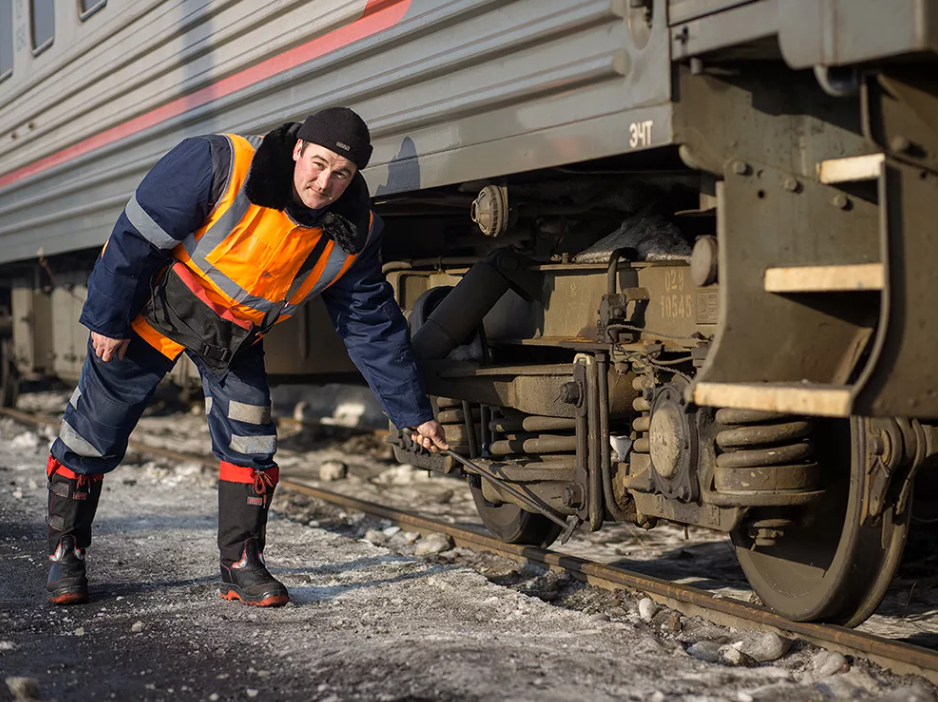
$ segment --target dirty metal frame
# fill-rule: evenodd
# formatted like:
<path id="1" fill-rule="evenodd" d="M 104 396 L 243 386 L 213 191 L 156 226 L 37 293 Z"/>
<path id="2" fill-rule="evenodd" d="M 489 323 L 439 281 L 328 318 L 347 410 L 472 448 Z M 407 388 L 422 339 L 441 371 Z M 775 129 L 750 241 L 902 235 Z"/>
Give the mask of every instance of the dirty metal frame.
<path id="1" fill-rule="evenodd" d="M 750 506 L 800 504 L 811 496 L 778 493 L 740 496 L 720 493 L 711 486 L 714 467 L 708 464 L 701 472 L 700 498 L 679 503 L 657 493 L 654 480 L 646 487 L 625 485 L 626 502 L 617 499 L 615 484 L 627 464 L 612 465 L 609 437 L 613 404 L 618 418 L 631 418 L 636 412 L 631 403 L 634 393 L 611 398 L 609 373 L 628 379 L 631 375 L 611 367 L 610 360 L 621 358 L 624 345 L 659 353 L 664 347 L 656 343 L 626 344 L 599 341 L 604 331 L 613 332 L 613 320 L 633 321 L 645 312 L 629 305 L 619 291 L 619 275 L 633 301 L 646 303 L 667 292 L 668 287 L 634 288 L 638 279 L 631 263 L 619 268 L 618 260 L 625 252 L 618 250 L 609 266 L 592 267 L 588 275 L 603 282 L 601 300 L 594 308 L 595 338 L 571 344 L 577 351 L 571 365 L 484 365 L 440 359 L 471 336 L 509 289 L 520 287 L 507 281 L 517 275 L 527 281 L 526 290 L 536 291 L 535 277 L 549 274 L 534 263 L 503 265 L 510 257 L 497 253 L 456 278 L 460 280 L 428 318 L 434 324 L 420 327 L 414 333 L 415 346 L 423 357 L 426 386 L 433 396 L 448 398 L 446 406 L 462 407 L 461 414 L 447 412 L 445 416 L 469 441 L 464 448 L 480 468 L 474 469 L 458 459 L 464 474 L 487 476 L 481 486 L 486 499 L 512 503 L 530 510 L 529 500 L 536 496 L 542 504 L 587 524 L 592 531 L 600 529 L 606 519 L 650 523 L 658 517 L 730 532 L 742 522 Z M 492 455 L 492 445 L 517 445 L 520 454 L 549 452 L 551 444 L 535 440 L 495 441 L 490 432 L 500 424 L 486 419 L 499 406 L 548 417 L 574 417 L 576 434 L 572 474 L 567 462 L 547 457 Z M 403 435 L 394 441 L 397 459 L 424 468 L 449 472 L 456 468 L 453 458 L 430 454 L 412 446 Z M 701 461 L 714 463 L 713 430 L 702 437 Z M 684 351 L 701 343 L 704 337 L 685 334 L 663 334 L 681 340 Z M 480 403 L 481 434 L 476 435 L 472 404 Z M 475 294 L 480 284 L 496 290 L 496 294 Z M 510 485 L 521 487 L 523 494 L 517 495 Z M 669 331 L 686 329 L 678 322 Z M 687 268 L 680 262 L 672 265 L 666 268 Z"/>
<path id="2" fill-rule="evenodd" d="M 717 187 L 718 202 L 720 323 L 713 347 L 690 393 L 698 404 L 843 417 L 852 415 L 938 418 L 938 357 L 929 352 L 938 344 L 938 332 L 929 302 L 934 297 L 932 264 L 938 257 L 938 224 L 927 214 L 938 193 L 938 86 L 920 71 L 897 68 L 864 77 L 859 101 L 827 95 L 811 75 L 764 67 L 756 81 L 747 71 L 720 73 L 677 68 L 676 137 L 686 164 L 722 178 Z"/>

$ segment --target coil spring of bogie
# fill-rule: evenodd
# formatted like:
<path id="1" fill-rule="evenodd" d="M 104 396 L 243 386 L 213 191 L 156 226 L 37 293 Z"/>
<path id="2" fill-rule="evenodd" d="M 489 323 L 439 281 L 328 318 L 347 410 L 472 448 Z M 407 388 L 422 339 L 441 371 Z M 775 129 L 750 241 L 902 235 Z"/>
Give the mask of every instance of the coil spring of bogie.
<path id="1" fill-rule="evenodd" d="M 715 417 L 717 424 L 727 427 L 717 433 L 715 439 L 718 450 L 717 465 L 714 477 L 714 486 L 719 492 L 747 494 L 812 491 L 817 488 L 819 476 L 817 464 L 810 460 L 814 454 L 814 448 L 810 438 L 814 425 L 809 419 L 762 411 L 723 408 L 717 411 Z"/>

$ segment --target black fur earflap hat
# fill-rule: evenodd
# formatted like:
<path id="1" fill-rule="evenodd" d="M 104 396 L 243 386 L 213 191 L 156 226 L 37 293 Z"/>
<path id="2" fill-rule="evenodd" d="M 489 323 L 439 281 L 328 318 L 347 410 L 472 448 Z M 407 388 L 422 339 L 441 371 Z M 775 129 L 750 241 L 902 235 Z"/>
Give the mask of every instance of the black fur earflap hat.
<path id="1" fill-rule="evenodd" d="M 301 123 L 289 122 L 283 124 L 266 134 L 260 146 L 256 149 L 244 189 L 249 201 L 256 205 L 282 211 L 288 208 L 292 203 L 294 167 L 293 151 L 299 137 Z M 370 198 L 368 186 L 359 171 L 341 197 L 324 209 L 318 211 L 317 222 L 308 226 L 318 226 L 348 254 L 355 254 L 361 251 L 366 241 L 370 227 Z"/>
<path id="2" fill-rule="evenodd" d="M 351 109 L 343 107 L 330 107 L 322 110 L 306 118 L 297 135 L 301 140 L 322 146 L 350 160 L 361 170 L 367 166 L 373 150 L 370 141 L 370 132 L 364 120 Z"/>

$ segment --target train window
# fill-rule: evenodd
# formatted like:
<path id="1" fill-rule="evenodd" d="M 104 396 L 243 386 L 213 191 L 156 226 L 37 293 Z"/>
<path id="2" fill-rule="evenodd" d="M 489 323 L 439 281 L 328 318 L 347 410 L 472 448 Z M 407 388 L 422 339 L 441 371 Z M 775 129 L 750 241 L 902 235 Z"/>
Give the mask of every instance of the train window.
<path id="1" fill-rule="evenodd" d="M 102 8 L 106 5 L 107 0 L 79 0 L 78 4 L 79 6 L 79 18 L 83 21 Z"/>
<path id="2" fill-rule="evenodd" d="M 54 0 L 31 0 L 31 29 L 33 54 L 37 55 L 52 45 L 54 35 Z"/>
<path id="3" fill-rule="evenodd" d="M 0 82 L 12 74 L 14 53 L 13 50 L 13 35 L 12 0 L 0 0 Z"/>

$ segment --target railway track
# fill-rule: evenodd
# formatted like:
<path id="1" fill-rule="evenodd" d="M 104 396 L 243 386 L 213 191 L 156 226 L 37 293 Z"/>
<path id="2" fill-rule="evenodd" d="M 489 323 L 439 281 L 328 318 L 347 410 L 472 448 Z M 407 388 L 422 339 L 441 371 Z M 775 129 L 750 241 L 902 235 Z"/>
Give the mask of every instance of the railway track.
<path id="1" fill-rule="evenodd" d="M 660 604 L 689 616 L 698 616 L 719 625 L 748 630 L 771 630 L 783 636 L 799 638 L 825 648 L 868 660 L 898 674 L 916 674 L 938 685 L 938 651 L 837 626 L 790 621 L 764 608 L 736 600 L 715 596 L 702 590 L 620 568 L 536 547 L 507 544 L 474 530 L 458 527 L 409 512 L 316 487 L 302 478 L 281 475 L 280 486 L 350 510 L 355 510 L 422 534 L 441 533 L 450 537 L 456 545 L 505 557 L 519 562 L 538 563 L 557 571 L 567 572 L 580 581 L 609 590 L 627 589 L 646 595 Z M 174 451 L 132 439 L 129 446 L 135 450 L 170 459 L 197 463 L 216 468 L 217 458 Z M 57 419 L 0 407 L 0 414 L 33 426 L 58 425 Z"/>

